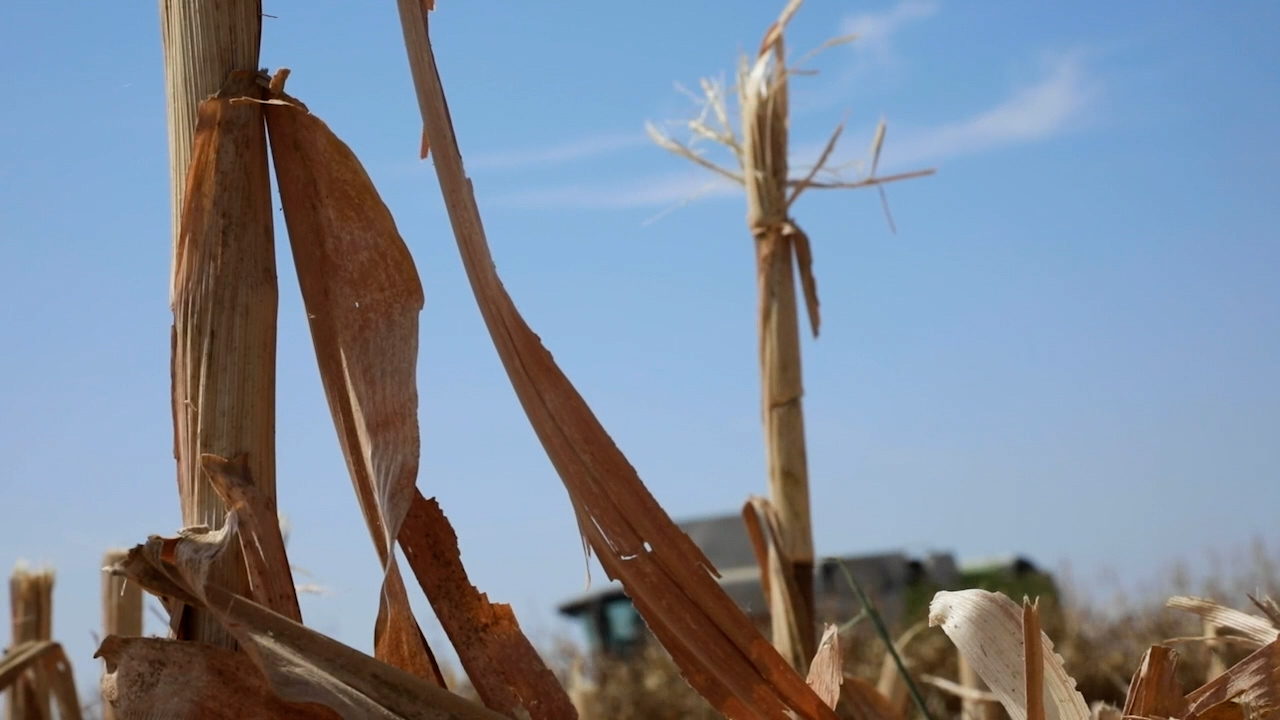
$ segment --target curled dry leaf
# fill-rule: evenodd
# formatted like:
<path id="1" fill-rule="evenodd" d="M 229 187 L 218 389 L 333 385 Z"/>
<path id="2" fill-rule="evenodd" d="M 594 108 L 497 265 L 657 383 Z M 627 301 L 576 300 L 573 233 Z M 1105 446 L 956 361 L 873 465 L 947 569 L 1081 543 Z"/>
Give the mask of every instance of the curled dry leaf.
<path id="1" fill-rule="evenodd" d="M 1237 703 L 1251 720 L 1266 720 L 1280 715 L 1280 640 L 1265 645 L 1205 685 L 1186 696 L 1187 709 L 1186 720 L 1203 720 L 1211 716 L 1218 720 L 1218 715 L 1235 712 L 1229 708 L 1218 706 L 1228 702 Z"/>
<path id="2" fill-rule="evenodd" d="M 237 101 L 262 97 L 257 72 L 233 72 L 219 94 L 200 103 L 185 191 L 179 234 L 175 248 L 171 294 L 173 307 L 172 396 L 179 492 L 185 524 L 216 526 L 225 517 L 225 507 L 204 476 L 199 459 L 207 452 L 230 458 L 245 454 L 253 479 L 268 495 L 275 492 L 275 406 L 276 330 L 278 297 L 267 146 L 262 109 L 257 103 Z M 205 616 L 175 618 L 179 636 L 227 645 L 228 638 L 217 622 Z M 211 571 L 222 585 L 242 592 L 248 589 L 238 547 Z M 287 565 L 271 572 L 288 573 Z"/>
<path id="3" fill-rule="evenodd" d="M 519 717 L 522 710 L 532 720 L 566 720 L 576 717 L 576 711 L 564 689 L 522 632 L 510 605 L 492 603 L 471 584 L 461 560 L 456 534 L 436 501 L 416 494 L 400 530 L 399 539 L 406 560 L 417 578 L 476 691 L 486 706 L 511 717 Z"/>
<path id="4" fill-rule="evenodd" d="M 1207 599 L 1187 596 L 1174 596 L 1167 601 L 1167 607 L 1191 612 L 1218 627 L 1236 632 L 1260 645 L 1273 642 L 1280 636 L 1280 630 L 1267 618 L 1258 617 L 1232 608 L 1226 607 Z"/>
<path id="5" fill-rule="evenodd" d="M 840 699 L 843 676 L 843 655 L 837 625 L 827 624 L 808 672 L 807 683 L 828 706 L 834 710 Z"/>
<path id="6" fill-rule="evenodd" d="M 295 585 L 291 573 L 274 498 L 261 492 L 252 479 L 246 457 L 241 456 L 232 461 L 215 455 L 207 454 L 201 457 L 202 466 L 210 481 L 229 508 L 234 510 L 238 519 L 240 544 L 250 579 L 254 598 L 259 603 L 297 622 L 302 621 Z"/>
<path id="7" fill-rule="evenodd" d="M 579 394 L 517 310 L 496 273 L 470 183 L 465 174 L 431 47 L 414 0 L 398 0 L 408 52 L 441 188 L 467 275 L 491 338 L 531 424 L 569 492 L 583 537 L 596 552 L 609 578 L 619 579 L 643 618 L 693 687 L 720 712 L 731 718 L 786 718 L 789 710 L 801 718 L 835 720 L 836 716 L 752 625 L 716 581 L 712 564 L 655 500 Z"/>
<path id="8" fill-rule="evenodd" d="M 930 605 L 929 621 L 931 626 L 940 626 L 964 657 L 998 698 L 1013 720 L 1027 720 L 1022 609 L 1004 594 L 973 589 L 937 593 Z M 1054 653 L 1051 641 L 1041 633 L 1042 654 L 1044 662 L 1044 707 L 1046 720 L 1088 720 L 1090 712 L 1074 681 L 1064 670 L 1061 658 Z"/>
<path id="9" fill-rule="evenodd" d="M 1180 718 L 1184 716 L 1186 705 L 1183 692 L 1177 678 L 1178 653 L 1170 648 L 1158 645 L 1149 648 L 1131 682 L 1123 710 L 1125 716 Z"/>
<path id="10" fill-rule="evenodd" d="M 423 290 L 412 257 L 399 234 L 394 221 L 355 154 L 325 124 L 300 103 L 282 93 L 282 78 L 272 84 L 273 100 L 264 107 L 284 215 L 325 393 L 357 496 L 385 572 L 375 633 L 376 657 L 444 686 L 444 680 L 414 617 L 392 548 L 414 493 L 420 453 L 417 383 L 418 317 L 424 303 Z"/>
<path id="11" fill-rule="evenodd" d="M 175 597 L 211 613 L 231 633 L 275 693 L 282 699 L 294 703 L 312 703 L 327 706 L 345 720 L 498 720 L 505 717 L 461 697 L 428 680 L 371 657 L 207 581 L 209 568 L 230 548 L 237 523 L 234 513 L 230 513 L 222 529 L 188 528 L 171 538 L 153 536 L 144 544 L 130 549 L 122 563 L 109 569 L 136 582 L 153 594 Z M 199 717 L 200 706 L 193 706 L 175 717 Z"/>

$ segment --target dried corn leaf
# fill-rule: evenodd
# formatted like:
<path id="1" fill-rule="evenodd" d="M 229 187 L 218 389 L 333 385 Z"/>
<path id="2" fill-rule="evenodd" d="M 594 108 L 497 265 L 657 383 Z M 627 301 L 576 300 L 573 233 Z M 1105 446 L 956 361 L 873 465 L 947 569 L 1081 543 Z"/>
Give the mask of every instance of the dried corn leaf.
<path id="1" fill-rule="evenodd" d="M 207 454 L 201 457 L 202 467 L 210 481 L 229 508 L 235 510 L 239 523 L 238 533 L 255 600 L 262 605 L 298 622 L 302 620 L 295 587 L 291 573 L 281 573 L 278 569 L 290 567 L 279 522 L 275 499 L 261 492 L 252 479 L 246 457 L 241 456 L 233 460 Z"/>
<path id="2" fill-rule="evenodd" d="M 1232 608 L 1226 607 L 1207 599 L 1187 596 L 1175 596 L 1168 600 L 1167 607 L 1194 613 L 1219 628 L 1230 630 L 1261 645 L 1273 642 L 1280 636 L 1280 630 L 1267 618 L 1258 617 Z"/>
<path id="3" fill-rule="evenodd" d="M 504 717 L 422 678 L 364 654 L 225 589 L 207 582 L 209 567 L 231 547 L 238 522 L 233 511 L 221 529 L 186 528 L 175 538 L 154 537 L 130 550 L 123 562 L 110 570 L 131 579 L 152 593 L 181 598 L 212 613 L 232 634 L 278 696 L 288 702 L 321 704 L 337 712 L 345 720 L 372 718 L 383 720 L 497 720 Z"/>
<path id="4" fill-rule="evenodd" d="M 468 278 L 496 349 L 535 432 L 568 490 L 583 536 L 597 554 L 609 577 L 620 580 L 629 597 L 691 685 L 720 712 L 731 718 L 785 718 L 789 708 L 801 717 L 835 720 L 836 716 L 764 639 L 714 579 L 714 569 L 703 553 L 660 507 L 579 394 L 517 311 L 496 273 L 470 183 L 466 178 L 430 44 L 414 0 L 398 0 L 406 43 L 442 191 Z"/>
<path id="5" fill-rule="evenodd" d="M 808 623 L 801 625 L 802 610 L 804 601 L 797 582 L 795 568 L 786 552 L 782 526 L 777 510 L 768 499 L 752 495 L 744 505 L 742 515 L 760 568 L 762 588 L 771 608 L 773 644 L 797 671 L 804 671 L 809 659 L 805 654 L 812 638 Z"/>
<path id="6" fill-rule="evenodd" d="M 523 633 L 509 605 L 492 603 L 471 584 L 461 560 L 456 534 L 436 501 L 416 494 L 400 529 L 399 541 L 406 560 L 418 579 L 474 688 L 486 706 L 513 718 L 525 714 L 532 720 L 562 720 L 576 717 L 576 711 L 563 688 Z"/>
<path id="7" fill-rule="evenodd" d="M 105 659 L 106 671 L 100 681 L 103 696 L 117 711 L 119 718 L 174 718 L 199 716 L 211 720 L 320 720 L 340 718 L 335 711 L 322 705 L 290 703 L 279 698 L 244 654 L 206 644 L 155 638 L 107 636 L 94 656 Z"/>
<path id="8" fill-rule="evenodd" d="M 1265 596 L 1259 598 L 1250 595 L 1250 600 L 1262 611 L 1275 627 L 1280 628 L 1280 605 L 1272 598 Z"/>
<path id="9" fill-rule="evenodd" d="M 318 118 L 282 92 L 283 73 L 272 82 L 273 98 L 264 108 L 285 220 L 324 389 L 355 490 L 385 572 L 375 633 L 376 657 L 444 686 L 443 679 L 413 615 L 392 547 L 414 492 L 420 453 L 416 376 L 419 314 L 425 301 L 413 259 L 398 232 L 393 219 L 355 154 Z"/>
<path id="10" fill-rule="evenodd" d="M 1196 716 L 1196 720 L 1257 720 L 1251 719 L 1244 706 L 1236 702 L 1228 700 L 1216 704 L 1211 706 Z"/>
<path id="11" fill-rule="evenodd" d="M 237 99 L 262 97 L 256 72 L 234 72 L 218 94 L 200 104 L 185 192 L 179 235 L 175 249 L 171 294 L 173 306 L 172 395 L 179 491 L 185 524 L 216 526 L 225 517 L 225 506 L 206 480 L 199 459 L 206 452 L 230 458 L 245 454 L 254 479 L 267 496 L 275 493 L 275 368 L 278 295 L 266 137 L 261 106 Z M 230 639 L 215 621 L 205 617 L 175 618 L 179 636 L 227 645 Z M 249 587 L 238 548 L 212 570 L 221 585 L 243 592 Z M 272 573 L 289 574 L 288 566 L 272 569 Z"/>
<path id="12" fill-rule="evenodd" d="M 1123 710 L 1125 716 L 1180 718 L 1184 716 L 1186 705 L 1182 689 L 1177 679 L 1178 653 L 1170 648 L 1158 645 L 1149 648 L 1131 682 Z"/>
<path id="13" fill-rule="evenodd" d="M 1243 705 L 1250 720 L 1264 720 L 1277 715 L 1280 710 L 1280 641 L 1273 641 L 1259 649 L 1217 677 L 1187 696 L 1187 720 L 1197 720 L 1208 715 L 1220 703 L 1231 701 Z"/>
<path id="14" fill-rule="evenodd" d="M 929 621 L 931 626 L 940 626 L 1006 709 L 1012 720 L 1027 720 L 1022 610 L 1011 600 L 1002 594 L 975 589 L 937 593 L 930 605 Z M 1075 682 L 1064 670 L 1061 658 L 1054 653 L 1051 641 L 1041 633 L 1041 641 L 1045 676 L 1044 689 L 1046 720 L 1086 720 L 1091 714 L 1081 694 L 1075 690 Z"/>
<path id="15" fill-rule="evenodd" d="M 827 705 L 834 710 L 840 699 L 843 679 L 843 656 L 837 625 L 827 624 L 817 650 L 809 669 L 806 682 Z"/>

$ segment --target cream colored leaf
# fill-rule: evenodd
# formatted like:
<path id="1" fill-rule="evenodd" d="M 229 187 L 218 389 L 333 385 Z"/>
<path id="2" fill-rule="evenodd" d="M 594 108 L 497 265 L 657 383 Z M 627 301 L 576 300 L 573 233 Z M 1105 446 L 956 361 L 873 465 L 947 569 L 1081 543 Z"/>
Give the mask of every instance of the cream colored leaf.
<path id="1" fill-rule="evenodd" d="M 977 589 L 937 593 L 930 605 L 930 626 L 940 626 L 1006 709 L 1012 720 L 1026 720 L 1026 703 L 1022 609 L 1005 595 Z M 1090 711 L 1082 696 L 1075 688 L 1075 682 L 1064 670 L 1061 658 L 1054 653 L 1051 641 L 1041 633 L 1044 664 L 1044 685 L 1045 713 L 1047 720 L 1089 720 Z"/>
<path id="2" fill-rule="evenodd" d="M 1167 601 L 1168 607 L 1193 613 L 1220 628 L 1232 630 L 1262 645 L 1275 641 L 1280 635 L 1280 631 L 1266 618 L 1258 617 L 1232 608 L 1226 607 L 1207 599 L 1187 596 L 1174 596 Z"/>

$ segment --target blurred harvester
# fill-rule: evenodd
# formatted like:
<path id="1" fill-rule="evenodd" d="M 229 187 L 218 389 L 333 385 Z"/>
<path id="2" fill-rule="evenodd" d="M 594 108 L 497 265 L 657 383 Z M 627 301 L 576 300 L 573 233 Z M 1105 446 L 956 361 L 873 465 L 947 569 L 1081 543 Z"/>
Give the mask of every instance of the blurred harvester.
<path id="1" fill-rule="evenodd" d="M 1019 598 L 1024 594 L 1056 598 L 1057 590 L 1053 577 L 1022 556 L 1012 556 L 959 566 L 951 553 L 930 553 L 922 557 L 913 557 L 900 551 L 821 558 L 814 568 L 815 622 L 840 624 L 858 615 L 863 609 L 842 568 L 846 568 L 864 589 L 894 635 L 923 618 L 935 591 L 974 587 L 1003 591 Z M 770 609 L 762 588 L 760 570 L 740 513 L 687 520 L 679 524 L 721 573 L 720 585 L 768 637 Z M 611 583 L 566 600 L 558 608 L 561 614 L 578 622 L 584 628 L 591 652 L 617 658 L 634 657 L 651 639 L 642 619 L 619 584 Z"/>

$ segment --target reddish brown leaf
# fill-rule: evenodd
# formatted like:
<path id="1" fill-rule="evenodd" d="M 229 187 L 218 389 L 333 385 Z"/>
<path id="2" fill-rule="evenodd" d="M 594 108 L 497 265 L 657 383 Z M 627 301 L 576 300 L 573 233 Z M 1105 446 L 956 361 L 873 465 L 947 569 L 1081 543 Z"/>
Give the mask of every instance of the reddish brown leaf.
<path id="1" fill-rule="evenodd" d="M 509 605 L 492 603 L 471 584 L 462 563 L 455 532 L 436 501 L 417 493 L 400 529 L 399 541 L 405 556 L 479 696 L 488 707 L 511 717 L 518 717 L 523 711 L 533 720 L 562 720 L 576 717 L 576 711 L 560 684 L 522 632 Z"/>
<path id="2" fill-rule="evenodd" d="M 837 719 L 835 715 L 756 629 L 715 580 L 715 570 L 702 552 L 660 507 L 579 394 L 517 311 L 496 274 L 470 184 L 466 177 L 429 42 L 423 29 L 407 21 L 406 0 L 400 0 L 401 16 L 440 183 L 467 275 L 492 339 L 525 412 L 568 491 L 582 533 L 611 578 L 620 579 L 635 606 L 691 684 L 722 713 L 731 718 L 786 718 L 789 710 L 803 718 Z"/>
<path id="3" fill-rule="evenodd" d="M 1183 691 L 1177 679 L 1178 652 L 1170 648 L 1158 645 L 1152 647 L 1145 653 L 1139 668 L 1132 678 L 1123 710 L 1124 716 L 1137 716 L 1171 718 L 1183 718 L 1186 708 Z"/>
<path id="4" fill-rule="evenodd" d="M 1199 720 L 1213 708 L 1221 703 L 1230 700 L 1247 707 L 1246 715 L 1254 720 L 1266 720 L 1277 715 L 1280 710 L 1280 640 L 1265 645 L 1228 670 L 1187 696 L 1187 720 Z"/>
<path id="5" fill-rule="evenodd" d="M 1196 716 L 1197 720 L 1248 720 L 1249 716 L 1242 705 L 1236 702 L 1228 700 L 1212 705 Z"/>
<path id="6" fill-rule="evenodd" d="M 1033 605 L 1025 596 L 1022 612 L 1023 643 L 1026 713 L 1027 720 L 1045 720 L 1046 713 L 1045 708 L 1044 663 L 1038 601 Z"/>
<path id="7" fill-rule="evenodd" d="M 444 685 L 442 676 L 414 618 L 392 547 L 414 493 L 420 453 L 416 375 L 418 344 L 418 317 L 425 299 L 412 257 L 399 234 L 392 217 L 358 159 L 330 129 L 300 103 L 284 95 L 277 80 L 265 112 L 282 205 L 324 389 L 359 503 L 386 573 L 375 630 L 375 651 L 378 658 Z"/>

